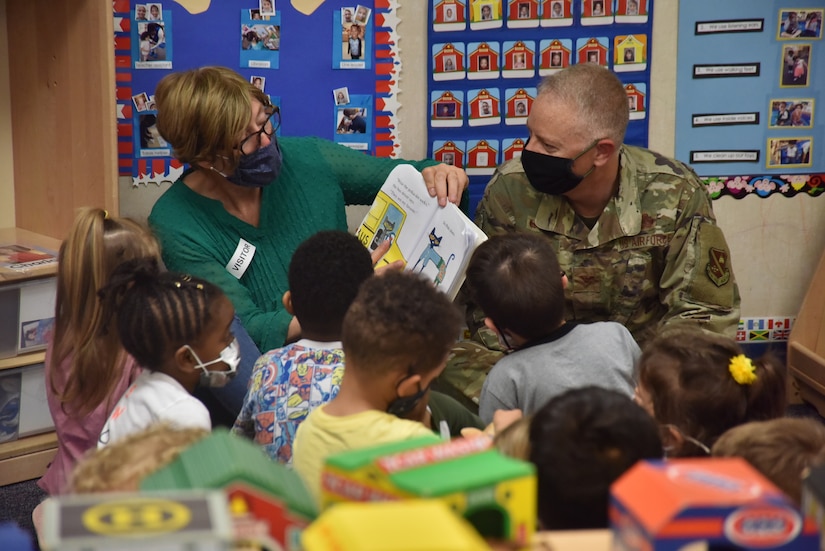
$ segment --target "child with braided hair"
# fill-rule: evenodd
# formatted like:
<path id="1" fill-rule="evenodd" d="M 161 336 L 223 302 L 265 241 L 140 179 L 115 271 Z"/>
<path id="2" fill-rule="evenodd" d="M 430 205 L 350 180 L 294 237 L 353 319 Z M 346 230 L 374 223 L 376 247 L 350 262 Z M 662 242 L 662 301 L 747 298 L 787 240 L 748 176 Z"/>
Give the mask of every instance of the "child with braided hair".
<path id="1" fill-rule="evenodd" d="M 98 444 L 100 448 L 161 421 L 166 421 L 179 427 L 212 429 L 208 409 L 192 394 L 198 384 L 218 387 L 224 385 L 234 374 L 240 360 L 238 344 L 230 328 L 235 313 L 231 302 L 217 286 L 190 275 L 159 271 L 157 259 L 138 259 L 120 265 L 100 293 L 106 313 L 116 312 L 117 331 L 124 348 L 145 370 L 125 393 L 113 410 L 101 432 Z"/>
<path id="2" fill-rule="evenodd" d="M 675 329 L 662 334 L 646 345 L 639 362 L 635 399 L 659 424 L 666 455 L 673 457 L 707 456 L 718 438 L 730 428 L 749 422 L 774 419 L 784 416 L 786 404 L 784 366 L 772 355 L 768 354 L 756 360 L 749 359 L 736 342 L 726 337 L 697 330 Z"/>

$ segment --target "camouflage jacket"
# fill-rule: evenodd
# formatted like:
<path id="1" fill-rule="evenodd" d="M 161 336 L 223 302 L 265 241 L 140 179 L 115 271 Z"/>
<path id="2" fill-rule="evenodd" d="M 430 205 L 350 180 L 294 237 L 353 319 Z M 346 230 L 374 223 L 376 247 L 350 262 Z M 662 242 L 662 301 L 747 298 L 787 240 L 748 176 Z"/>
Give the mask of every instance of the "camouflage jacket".
<path id="1" fill-rule="evenodd" d="M 709 197 L 697 175 L 686 165 L 643 148 L 622 145 L 620 153 L 620 183 L 618 193 L 608 204 L 593 228 L 589 229 L 574 212 L 565 198 L 536 192 L 529 184 L 519 159 L 508 161 L 499 167 L 487 187 L 476 214 L 476 223 L 489 236 L 517 230 L 541 233 L 553 241 L 561 267 L 570 278 L 566 293 L 566 319 L 588 322 L 610 320 L 624 324 L 641 345 L 665 324 L 690 323 L 711 331 L 734 336 L 739 320 L 739 293 L 731 267 L 729 249 L 721 229 L 717 226 Z M 492 345 L 498 340 L 493 336 L 481 336 L 484 344 Z M 478 323 L 480 314 L 476 311 L 474 321 Z"/>

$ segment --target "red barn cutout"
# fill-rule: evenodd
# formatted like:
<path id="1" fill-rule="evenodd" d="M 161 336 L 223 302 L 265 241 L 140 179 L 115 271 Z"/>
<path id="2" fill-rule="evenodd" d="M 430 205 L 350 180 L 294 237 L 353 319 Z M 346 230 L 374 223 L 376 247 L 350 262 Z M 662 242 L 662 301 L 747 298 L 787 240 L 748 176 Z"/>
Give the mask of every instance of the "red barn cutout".
<path id="1" fill-rule="evenodd" d="M 464 59 L 464 52 L 451 44 L 445 44 L 433 57 L 433 81 L 458 80 L 463 79 L 465 66 Z"/>
<path id="2" fill-rule="evenodd" d="M 462 114 L 462 106 L 463 102 L 460 96 L 449 91 L 445 91 L 431 101 L 431 127 L 459 127 L 463 125 Z"/>
<path id="3" fill-rule="evenodd" d="M 531 41 L 504 42 L 503 67 L 502 76 L 505 78 L 531 78 L 535 76 L 535 43 Z"/>
<path id="4" fill-rule="evenodd" d="M 499 48 L 498 43 L 480 43 L 477 47 L 468 54 L 468 71 L 467 78 L 471 80 L 488 79 L 494 79 L 499 77 Z"/>
<path id="5" fill-rule="evenodd" d="M 615 16 L 616 23 L 646 23 L 648 19 L 648 9 L 647 0 L 618 0 Z"/>
<path id="6" fill-rule="evenodd" d="M 544 76 L 551 75 L 571 65 L 572 59 L 572 51 L 562 43 L 562 41 L 556 39 L 549 42 L 547 46 L 542 48 L 540 56 L 539 75 Z"/>
<path id="7" fill-rule="evenodd" d="M 476 141 L 473 146 L 473 141 L 468 141 L 467 166 L 465 170 L 468 175 L 492 175 L 497 165 L 498 143 L 496 140 L 481 140 Z"/>
<path id="8" fill-rule="evenodd" d="M 632 120 L 643 120 L 646 116 L 645 94 L 634 84 L 628 84 L 624 86 L 628 97 L 629 117 Z"/>
<path id="9" fill-rule="evenodd" d="M 539 26 L 539 0 L 509 0 L 507 11 L 507 28 L 535 28 Z"/>
<path id="10" fill-rule="evenodd" d="M 526 124 L 527 117 L 534 101 L 534 97 L 524 89 L 520 88 L 515 91 L 512 95 L 507 95 L 505 107 L 506 114 L 505 125 L 522 125 Z"/>
<path id="11" fill-rule="evenodd" d="M 543 27 L 564 27 L 573 25 L 572 8 L 572 0 L 542 0 L 541 5 L 541 16 L 540 25 Z"/>
<path id="12" fill-rule="evenodd" d="M 433 28 L 435 32 L 450 31 L 462 31 L 466 29 L 466 4 L 460 0 L 435 0 L 433 20 Z"/>
<path id="13" fill-rule="evenodd" d="M 433 157 L 436 161 L 462 168 L 464 164 L 463 161 L 464 152 L 462 147 L 459 143 L 451 141 L 446 141 L 441 146 L 434 150 Z"/>
<path id="14" fill-rule="evenodd" d="M 468 98 L 469 118 L 468 122 L 469 126 L 481 126 L 496 125 L 501 122 L 500 101 L 498 95 L 498 89 L 482 89 L 471 99 L 469 99 L 473 93 L 473 91 L 468 92 Z"/>
<path id="15" fill-rule="evenodd" d="M 596 38 L 590 38 L 583 45 L 578 48 L 578 63 L 595 63 L 603 66 L 607 66 L 607 62 L 608 48 L 604 45 Z"/>
<path id="16" fill-rule="evenodd" d="M 605 25 L 609 25 L 613 23 L 613 15 L 612 10 L 613 4 L 613 0 L 581 0 L 582 4 L 582 13 L 581 26 Z"/>

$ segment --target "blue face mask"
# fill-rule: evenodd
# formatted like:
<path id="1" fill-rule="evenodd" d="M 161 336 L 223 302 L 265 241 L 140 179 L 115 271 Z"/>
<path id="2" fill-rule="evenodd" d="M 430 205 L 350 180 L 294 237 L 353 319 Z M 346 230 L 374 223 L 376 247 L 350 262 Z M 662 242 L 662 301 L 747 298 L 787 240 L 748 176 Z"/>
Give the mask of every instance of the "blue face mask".
<path id="1" fill-rule="evenodd" d="M 260 148 L 249 154 L 241 156 L 237 167 L 231 175 L 224 175 L 231 183 L 245 187 L 264 187 L 269 185 L 279 176 L 282 165 L 282 155 L 276 139 L 273 135 L 270 145 Z"/>

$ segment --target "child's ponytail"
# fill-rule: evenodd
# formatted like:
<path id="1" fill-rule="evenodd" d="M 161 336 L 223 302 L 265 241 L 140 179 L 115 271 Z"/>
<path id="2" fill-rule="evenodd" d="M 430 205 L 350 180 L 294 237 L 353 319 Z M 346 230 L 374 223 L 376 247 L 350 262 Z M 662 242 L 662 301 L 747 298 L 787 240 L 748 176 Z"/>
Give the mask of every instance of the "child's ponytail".
<path id="1" fill-rule="evenodd" d="M 118 265 L 113 271 L 106 285 L 97 292 L 102 304 L 105 323 L 103 331 L 108 333 L 108 328 L 116 312 L 120 310 L 127 295 L 135 286 L 141 287 L 153 284 L 160 272 L 157 259 L 152 257 L 143 257 L 129 260 Z"/>
<path id="2" fill-rule="evenodd" d="M 212 318 L 211 306 L 218 297 L 225 296 L 218 287 L 204 280 L 185 274 L 161 271 L 156 258 L 138 258 L 123 263 L 114 270 L 108 283 L 99 292 L 108 319 L 117 318 L 117 333 L 124 348 L 145 369 L 156 370 L 163 364 L 171 351 L 197 340 Z"/>
<path id="3" fill-rule="evenodd" d="M 775 354 L 768 352 L 760 358 L 752 361 L 756 378 L 747 390 L 747 421 L 755 421 L 768 420 L 784 416 L 787 403 L 786 390 L 786 368 Z"/>

